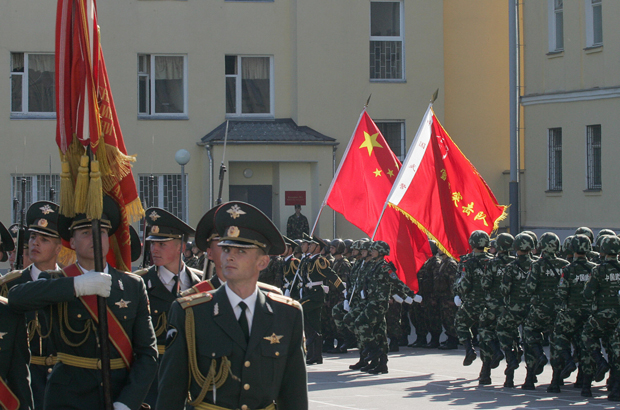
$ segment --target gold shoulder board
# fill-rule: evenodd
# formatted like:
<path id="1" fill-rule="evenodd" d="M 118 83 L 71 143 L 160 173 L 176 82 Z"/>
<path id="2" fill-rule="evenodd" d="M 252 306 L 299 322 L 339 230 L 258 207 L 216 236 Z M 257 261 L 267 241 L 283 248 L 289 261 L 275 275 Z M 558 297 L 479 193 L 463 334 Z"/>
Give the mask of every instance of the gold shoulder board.
<path id="1" fill-rule="evenodd" d="M 141 269 L 134 272 L 129 272 L 142 277 L 144 275 L 148 272 L 149 269 Z"/>
<path id="2" fill-rule="evenodd" d="M 319 257 L 315 263 L 321 270 L 324 270 L 329 264 L 329 263 L 326 258 L 320 257 Z"/>
<path id="3" fill-rule="evenodd" d="M 0 285 L 2 285 L 10 282 L 20 277 L 23 271 L 19 270 L 15 270 L 17 271 L 12 271 L 6 274 L 7 275 L 0 276 Z"/>
<path id="4" fill-rule="evenodd" d="M 8 299 L 5 297 L 0 296 L 0 304 L 8 305 Z"/>
<path id="5" fill-rule="evenodd" d="M 259 288 L 260 288 L 269 292 L 274 292 L 280 294 L 282 294 L 282 292 L 279 288 L 272 285 L 267 284 L 259 281 L 257 284 Z"/>
<path id="6" fill-rule="evenodd" d="M 299 266 L 300 262 L 298 259 L 294 259 L 291 263 L 292 270 L 296 272 Z"/>
<path id="7" fill-rule="evenodd" d="M 287 297 L 277 293 L 269 292 L 267 295 L 269 298 L 277 302 L 289 305 L 296 308 L 296 309 L 301 310 L 301 305 L 295 300 L 289 297 Z"/>
<path id="8" fill-rule="evenodd" d="M 192 287 L 185 290 L 180 293 L 181 298 L 189 296 L 197 293 L 197 291 L 195 287 Z"/>
<path id="9" fill-rule="evenodd" d="M 212 300 L 212 295 L 206 291 L 202 293 L 198 293 L 194 294 L 184 297 L 178 298 L 177 300 L 183 309 L 187 309 L 189 307 L 208 302 Z"/>

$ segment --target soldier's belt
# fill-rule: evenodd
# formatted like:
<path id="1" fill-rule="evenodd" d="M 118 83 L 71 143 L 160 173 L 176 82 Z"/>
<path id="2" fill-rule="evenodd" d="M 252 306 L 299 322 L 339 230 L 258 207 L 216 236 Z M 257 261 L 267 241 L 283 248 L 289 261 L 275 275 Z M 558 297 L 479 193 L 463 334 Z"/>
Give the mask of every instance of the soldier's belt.
<path id="1" fill-rule="evenodd" d="M 323 281 L 317 281 L 315 282 L 308 282 L 305 286 L 310 289 L 311 288 L 315 286 L 322 285 L 323 285 Z"/>
<path id="2" fill-rule="evenodd" d="M 163 355 L 165 352 L 165 345 L 157 345 L 157 348 L 159 355 Z"/>
<path id="3" fill-rule="evenodd" d="M 233 410 L 223 407 L 222 407 L 212 404 L 202 402 L 193 407 L 198 410 Z M 275 403 L 274 405 L 273 403 L 263 409 L 256 409 L 259 410 L 276 410 Z M 242 406 L 242 409 L 246 408 L 247 410 L 247 406 Z"/>
<path id="4" fill-rule="evenodd" d="M 32 355 L 30 363 L 32 364 L 44 366 L 52 366 L 58 361 L 57 357 L 52 355 L 43 357 L 44 356 L 36 356 Z"/>
<path id="5" fill-rule="evenodd" d="M 101 360 L 99 359 L 81 357 L 59 352 L 58 351 L 57 357 L 57 361 L 65 364 L 70 366 L 87 369 L 96 370 L 101 370 Z M 124 362 L 122 358 L 110 359 L 110 368 L 113 370 L 122 369 L 126 367 Z"/>

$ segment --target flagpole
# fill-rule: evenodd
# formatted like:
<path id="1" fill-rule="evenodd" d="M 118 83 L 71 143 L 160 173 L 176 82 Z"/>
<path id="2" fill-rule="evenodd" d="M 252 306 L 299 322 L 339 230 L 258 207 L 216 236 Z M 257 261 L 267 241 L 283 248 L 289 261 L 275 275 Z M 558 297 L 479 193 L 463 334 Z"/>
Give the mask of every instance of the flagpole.
<path id="1" fill-rule="evenodd" d="M 370 96 L 369 96 L 368 100 L 361 113 L 358 120 L 347 146 L 337 170 L 334 176 L 328 189 L 319 211 L 311 232 L 309 236 L 313 235 L 317 225 L 322 212 L 325 206 L 335 182 L 339 174 L 343 164 L 345 158 L 346 158 L 351 146 L 357 129 L 360 123 L 364 113 L 366 112 Z"/>

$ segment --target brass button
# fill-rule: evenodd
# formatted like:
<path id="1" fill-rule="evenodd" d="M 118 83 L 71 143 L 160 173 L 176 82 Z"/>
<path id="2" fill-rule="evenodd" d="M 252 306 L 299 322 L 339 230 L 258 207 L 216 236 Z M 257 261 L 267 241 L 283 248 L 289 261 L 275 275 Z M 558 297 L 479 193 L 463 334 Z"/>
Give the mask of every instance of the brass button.
<path id="1" fill-rule="evenodd" d="M 52 368 L 48 368 L 48 373 L 51 373 L 52 372 Z"/>
<path id="2" fill-rule="evenodd" d="M 248 406 L 244 404 L 244 405 L 241 406 L 241 410 L 248 410 L 249 408 Z"/>
<path id="3" fill-rule="evenodd" d="M 277 351 L 275 353 L 276 358 L 277 357 L 281 354 Z"/>
<path id="4" fill-rule="evenodd" d="M 124 316 L 125 321 L 127 318 L 127 316 Z"/>
<path id="5" fill-rule="evenodd" d="M 216 355 L 216 353 L 212 353 L 212 357 L 215 357 Z"/>
<path id="6" fill-rule="evenodd" d="M 250 361 L 247 361 L 244 363 L 245 367 L 250 367 Z"/>
<path id="7" fill-rule="evenodd" d="M 159 310 L 154 310 L 154 314 L 155 312 L 157 315 L 158 311 Z"/>
<path id="8" fill-rule="evenodd" d="M 80 318 L 81 318 L 81 314 L 77 314 L 77 317 Z"/>
<path id="9" fill-rule="evenodd" d="M 243 387 L 246 391 L 250 389 L 250 385 L 249 384 L 245 384 Z"/>

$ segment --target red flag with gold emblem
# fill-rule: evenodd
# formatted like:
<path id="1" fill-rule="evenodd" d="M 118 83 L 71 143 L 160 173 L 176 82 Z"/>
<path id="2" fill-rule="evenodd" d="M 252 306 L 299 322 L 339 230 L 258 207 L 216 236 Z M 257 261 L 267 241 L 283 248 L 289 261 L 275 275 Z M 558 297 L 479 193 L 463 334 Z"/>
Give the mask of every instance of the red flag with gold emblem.
<path id="1" fill-rule="evenodd" d="M 398 174 L 401 164 L 390 148 L 374 122 L 364 109 L 326 197 L 326 204 L 368 235 L 372 235 L 379 220 L 387 197 Z M 395 264 L 398 276 L 413 290 L 417 292 L 417 273 L 431 253 L 427 237 L 410 221 L 393 207 L 387 207 L 373 240 L 382 240 L 390 245 L 390 255 L 386 258 Z"/>
<path id="2" fill-rule="evenodd" d="M 490 233 L 498 228 L 498 223 L 506 217 L 506 206 L 499 205 L 493 193 L 476 169 L 458 148 L 435 116 L 431 106 L 429 106 L 388 199 L 389 204 L 395 206 L 426 233 L 437 241 L 438 245 L 445 253 L 456 258 L 471 251 L 468 241 L 470 233 L 477 229 Z"/>

